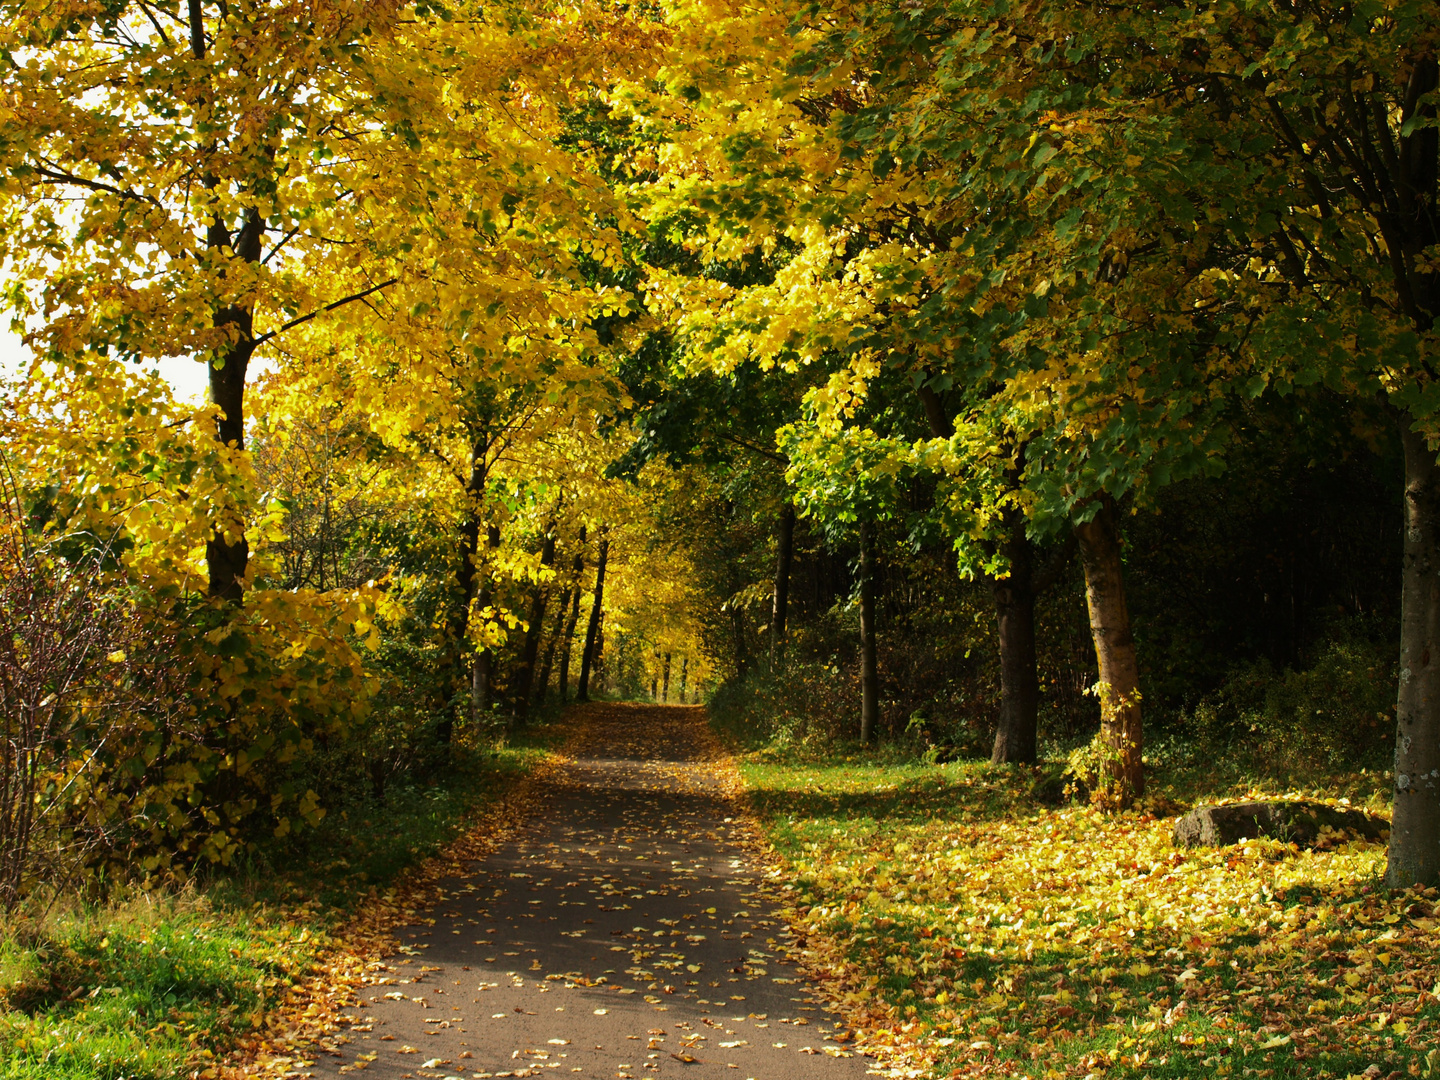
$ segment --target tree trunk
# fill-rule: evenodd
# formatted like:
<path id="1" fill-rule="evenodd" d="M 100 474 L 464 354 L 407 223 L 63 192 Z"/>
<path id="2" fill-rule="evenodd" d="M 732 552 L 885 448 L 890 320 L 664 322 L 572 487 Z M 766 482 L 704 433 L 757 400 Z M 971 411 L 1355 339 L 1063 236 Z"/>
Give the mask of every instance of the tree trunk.
<path id="1" fill-rule="evenodd" d="M 770 660 L 772 667 L 780 660 L 785 647 L 788 599 L 793 558 L 793 541 L 795 525 L 795 512 L 793 503 L 786 501 L 779 524 L 777 565 L 772 602 L 772 613 L 770 629 Z"/>
<path id="2" fill-rule="evenodd" d="M 1138 685 L 1138 664 L 1124 586 L 1120 539 L 1113 501 L 1107 496 L 1101 496 L 1097 513 L 1089 522 L 1074 527 L 1086 581 L 1087 604 L 1099 671 L 1099 689 L 1102 711 L 1102 737 L 1114 756 L 1107 769 L 1115 787 L 1114 796 L 1122 805 L 1143 794 L 1141 706 Z"/>
<path id="3" fill-rule="evenodd" d="M 746 639 L 744 611 L 739 603 L 731 603 L 729 608 L 731 623 L 733 657 L 737 679 L 743 680 L 748 672 L 749 657 Z"/>
<path id="4" fill-rule="evenodd" d="M 595 587 L 584 647 L 577 690 L 577 701 L 588 701 L 592 667 L 596 658 L 596 649 L 603 609 L 603 593 L 609 547 L 608 537 L 602 534 L 599 544 Z"/>
<path id="5" fill-rule="evenodd" d="M 1012 510 L 1005 552 L 1010 568 L 1008 576 L 993 580 L 992 591 L 996 608 L 1001 672 L 1001 709 L 991 760 L 993 764 L 1034 762 L 1037 757 L 1038 682 L 1034 622 L 1035 601 L 1033 547 L 1025 533 L 1025 520 L 1022 514 Z"/>
<path id="6" fill-rule="evenodd" d="M 572 656 L 575 629 L 578 623 L 579 607 L 582 593 L 581 580 L 583 575 L 584 557 L 587 535 L 586 527 L 582 525 L 579 532 L 578 547 L 573 566 L 574 582 L 571 598 L 571 610 L 565 630 L 559 679 L 559 691 L 561 706 L 568 704 L 569 684 L 569 675 Z"/>
<path id="7" fill-rule="evenodd" d="M 220 410 L 215 436 L 218 442 L 241 452 L 245 449 L 244 428 L 244 397 L 248 364 L 255 347 L 253 339 L 253 314 L 247 306 L 229 306 L 218 311 L 213 318 L 215 327 L 235 327 L 238 339 L 220 359 L 210 361 L 208 374 L 210 399 Z M 244 521 L 237 515 L 235 520 L 217 523 L 206 545 L 208 595 L 237 604 L 243 601 L 249 550 Z M 259 261 L 264 230 L 263 221 L 251 212 L 234 238 L 218 218 L 207 231 L 207 248 L 215 252 L 234 243 L 235 255 L 252 264 Z"/>
<path id="8" fill-rule="evenodd" d="M 1385 882 L 1393 889 L 1440 883 L 1440 470 L 1424 436 L 1412 431 L 1413 418 L 1407 411 L 1398 414 L 1405 467 L 1405 520 L 1402 571 L 1401 638 L 1393 814 Z"/>
<path id="9" fill-rule="evenodd" d="M 862 698 L 860 735 L 862 743 L 869 744 L 875 739 L 878 723 L 878 676 L 876 638 L 876 585 L 875 526 L 867 521 L 860 526 L 860 649 Z"/>
<path id="10" fill-rule="evenodd" d="M 532 701 L 535 706 L 543 706 L 547 695 L 548 687 L 553 670 L 558 644 L 564 635 L 571 595 L 573 591 L 573 587 L 567 586 L 562 593 L 557 608 L 556 624 L 546 647 L 544 659 L 537 679 Z"/>
<path id="11" fill-rule="evenodd" d="M 477 651 L 472 671 L 471 688 L 472 722 L 477 722 L 489 712 L 492 697 L 495 651 L 489 647 Z M 493 589 L 490 577 L 486 572 L 477 598 L 476 607 L 481 613 L 493 603 Z M 501 537 L 498 526 L 490 525 L 486 529 L 487 547 L 492 551 L 500 547 Z"/>
<path id="12" fill-rule="evenodd" d="M 661 694 L 661 703 L 668 703 L 668 696 L 670 683 L 671 663 L 671 653 L 664 654 L 662 687 Z"/>
<path id="13" fill-rule="evenodd" d="M 1036 590 L 1034 582 L 1034 547 L 1024 532 L 1024 517 L 1012 511 L 1004 550 L 1011 567 L 1010 576 L 992 582 L 992 593 L 996 608 L 1001 677 L 1000 713 L 991 763 L 1032 762 L 1037 758 L 1038 678 L 1036 655 L 1034 609 Z M 923 383 L 917 390 L 933 438 L 950 438 L 954 433 L 953 422 L 939 394 Z M 1017 472 L 1023 471 L 1023 445 Z"/>
<path id="14" fill-rule="evenodd" d="M 208 372 L 211 402 L 220 408 L 215 439 L 223 446 L 233 445 L 237 452 L 244 450 L 244 395 L 248 365 L 255 348 L 252 307 L 239 302 L 216 310 L 211 321 L 216 328 L 234 328 L 233 344 L 218 361 L 210 360 Z M 206 545 L 208 595 L 239 605 L 243 600 L 249 549 L 242 519 L 217 523 Z M 223 259 L 227 249 L 246 263 L 257 264 L 261 258 L 266 219 L 252 208 L 246 212 L 240 228 L 232 235 L 223 218 L 217 214 L 206 229 L 206 251 Z M 201 0 L 188 0 L 188 13 L 191 51 L 197 60 L 204 60 L 206 51 Z M 202 178 L 203 185 L 212 191 L 220 185 L 216 176 L 208 172 Z"/>
<path id="15" fill-rule="evenodd" d="M 591 685 L 599 692 L 605 691 L 608 687 L 608 668 L 605 648 L 606 642 L 606 612 L 602 610 L 599 616 L 599 620 L 593 653 Z"/>
<path id="16" fill-rule="evenodd" d="M 684 704 L 686 700 L 688 677 L 688 656 L 682 658 L 679 692 L 680 698 L 680 703 Z"/>
<path id="17" fill-rule="evenodd" d="M 523 724 L 527 720 L 530 697 L 543 628 L 543 620 L 548 601 L 548 585 L 537 581 L 531 607 L 523 647 L 521 663 L 516 673 L 516 683 L 512 699 L 513 716 L 516 724 Z M 547 569 L 553 565 L 556 546 L 553 521 L 550 527 L 543 542 L 539 564 L 542 569 Z"/>
<path id="18" fill-rule="evenodd" d="M 459 527 L 460 559 L 455 573 L 456 595 L 445 629 L 444 647 L 440 663 L 439 686 L 442 696 L 437 736 L 441 744 L 448 745 L 453 737 L 454 713 L 464 689 L 463 654 L 478 573 L 478 555 L 480 526 L 480 498 L 486 482 L 485 437 L 474 441 L 471 452 L 472 472 L 466 484 L 466 496 L 469 508 Z M 472 722 L 475 718 L 474 688 L 472 680 Z"/>

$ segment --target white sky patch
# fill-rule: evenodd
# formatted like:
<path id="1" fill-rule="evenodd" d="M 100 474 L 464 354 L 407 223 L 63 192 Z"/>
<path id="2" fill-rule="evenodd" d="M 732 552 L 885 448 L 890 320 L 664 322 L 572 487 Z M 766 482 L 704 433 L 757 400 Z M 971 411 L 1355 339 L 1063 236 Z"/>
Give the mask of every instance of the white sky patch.
<path id="1" fill-rule="evenodd" d="M 207 399 L 208 381 L 204 364 L 187 358 L 169 357 L 149 362 L 147 368 L 157 371 L 169 383 L 173 395 L 177 402 L 202 405 Z M 10 381 L 21 377 L 31 360 L 31 354 L 18 337 L 7 329 L 0 329 L 0 380 Z M 249 382 L 269 365 L 252 361 Z"/>

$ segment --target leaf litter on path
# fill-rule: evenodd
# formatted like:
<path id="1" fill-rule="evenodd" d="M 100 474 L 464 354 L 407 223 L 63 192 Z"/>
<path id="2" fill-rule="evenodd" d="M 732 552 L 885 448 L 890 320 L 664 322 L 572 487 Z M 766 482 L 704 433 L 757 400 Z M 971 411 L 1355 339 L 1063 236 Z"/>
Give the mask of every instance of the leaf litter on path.
<path id="1" fill-rule="evenodd" d="M 383 931 L 360 939 L 349 977 L 327 987 L 334 1021 L 323 1038 L 290 1039 L 261 1061 L 272 1075 L 332 1078 L 358 1072 L 376 1080 L 437 1080 L 573 1075 L 629 1080 L 675 1074 L 743 1080 L 858 1078 L 877 1070 L 855 1047 L 853 1025 L 828 1006 L 825 989 L 797 965 L 806 948 L 780 913 L 780 894 L 762 862 L 757 830 L 737 801 L 738 775 L 712 735 L 700 708 L 594 704 L 572 711 L 577 734 L 541 778 L 527 785 L 525 820 L 512 819 L 501 842 L 454 850 L 426 876 L 425 890 L 408 893 Z"/>

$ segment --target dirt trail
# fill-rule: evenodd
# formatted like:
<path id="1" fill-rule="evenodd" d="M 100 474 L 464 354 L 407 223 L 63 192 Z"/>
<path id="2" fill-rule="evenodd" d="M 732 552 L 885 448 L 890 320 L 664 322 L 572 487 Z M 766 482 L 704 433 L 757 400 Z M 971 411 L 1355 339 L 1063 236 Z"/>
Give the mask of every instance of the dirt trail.
<path id="1" fill-rule="evenodd" d="M 398 933 L 402 954 L 387 959 L 383 985 L 368 986 L 334 1054 L 323 1054 L 307 1072 L 319 1078 L 362 1072 L 366 1080 L 570 1076 L 643 1080 L 650 1077 L 741 1080 L 861 1078 L 869 1063 L 846 1048 L 843 1032 L 784 954 L 786 926 L 759 894 L 757 871 L 741 842 L 742 829 L 713 764 L 714 746 L 699 708 L 594 704 L 577 717 L 584 730 L 571 763 L 554 772 L 533 818 L 493 855 L 442 883 L 442 902 Z"/>

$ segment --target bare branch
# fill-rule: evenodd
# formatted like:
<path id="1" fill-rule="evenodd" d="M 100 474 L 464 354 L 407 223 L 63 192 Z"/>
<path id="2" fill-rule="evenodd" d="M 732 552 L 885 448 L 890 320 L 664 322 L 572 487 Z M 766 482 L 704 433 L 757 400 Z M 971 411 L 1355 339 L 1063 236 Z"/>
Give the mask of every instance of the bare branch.
<path id="1" fill-rule="evenodd" d="M 391 278 L 359 293 L 354 294 L 333 302 L 307 314 L 291 320 L 274 330 L 270 331 L 256 339 L 252 345 L 257 348 L 280 334 L 312 320 L 323 314 L 363 299 L 371 294 L 398 283 L 399 278 Z"/>

